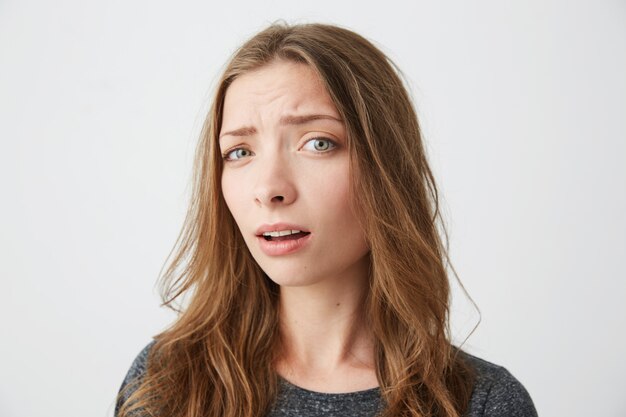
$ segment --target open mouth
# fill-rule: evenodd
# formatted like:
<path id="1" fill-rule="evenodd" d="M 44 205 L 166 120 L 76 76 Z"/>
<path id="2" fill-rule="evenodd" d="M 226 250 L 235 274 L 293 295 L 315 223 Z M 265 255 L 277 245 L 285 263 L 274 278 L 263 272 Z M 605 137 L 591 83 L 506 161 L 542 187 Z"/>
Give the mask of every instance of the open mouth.
<path id="1" fill-rule="evenodd" d="M 289 234 L 281 236 L 263 235 L 261 236 L 267 241 L 277 241 L 292 240 L 296 240 L 310 234 L 310 232 L 306 232 L 300 231 L 298 232 Z"/>

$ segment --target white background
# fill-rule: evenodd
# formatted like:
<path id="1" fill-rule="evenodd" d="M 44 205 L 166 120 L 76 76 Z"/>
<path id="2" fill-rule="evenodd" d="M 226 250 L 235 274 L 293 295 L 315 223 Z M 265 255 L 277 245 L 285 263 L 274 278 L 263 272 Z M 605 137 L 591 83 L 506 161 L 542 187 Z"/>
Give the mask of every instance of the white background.
<path id="1" fill-rule="evenodd" d="M 357 1 L 182 2 L 130 1 L 0 1 L 0 331 L 0 417 L 65 416 L 111 416 L 115 394 L 133 358 L 150 339 L 174 318 L 160 306 L 154 283 L 180 229 L 187 204 L 193 150 L 212 87 L 227 57 L 242 41 L 272 21 L 337 23 L 363 34 L 383 49 L 404 70 L 417 105 L 451 233 L 451 257 L 461 279 L 482 311 L 482 322 L 464 346 L 471 352 L 508 368 L 528 389 L 541 416 L 625 416 L 626 289 L 624 267 L 626 252 L 626 3 L 622 1 L 386 1 L 367 4 Z M 463 340 L 478 318 L 457 293 L 454 318 L 456 340 Z"/>

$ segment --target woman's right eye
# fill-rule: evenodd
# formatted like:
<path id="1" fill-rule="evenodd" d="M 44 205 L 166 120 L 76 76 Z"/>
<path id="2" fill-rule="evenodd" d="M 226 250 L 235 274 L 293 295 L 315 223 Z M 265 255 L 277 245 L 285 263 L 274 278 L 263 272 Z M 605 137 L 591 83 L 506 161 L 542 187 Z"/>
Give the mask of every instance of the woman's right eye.
<path id="1" fill-rule="evenodd" d="M 229 151 L 222 155 L 224 160 L 227 161 L 232 161 L 244 158 L 244 157 L 251 156 L 252 152 L 244 148 L 236 148 Z"/>

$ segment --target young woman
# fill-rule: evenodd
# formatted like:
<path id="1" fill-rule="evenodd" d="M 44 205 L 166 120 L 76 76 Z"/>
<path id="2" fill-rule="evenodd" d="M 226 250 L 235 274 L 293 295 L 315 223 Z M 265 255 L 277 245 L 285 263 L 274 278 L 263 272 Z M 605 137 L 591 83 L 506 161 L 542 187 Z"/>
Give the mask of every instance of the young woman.
<path id="1" fill-rule="evenodd" d="M 227 416 L 232 417 L 275 416 L 536 416 L 533 404 L 524 387 L 505 369 L 470 355 L 451 345 L 448 325 L 449 293 L 445 248 L 441 238 L 436 186 L 425 155 L 416 114 L 403 83 L 385 55 L 361 36 L 336 26 L 309 24 L 292 26 L 274 24 L 253 37 L 234 54 L 221 79 L 199 142 L 191 207 L 174 257 L 165 275 L 165 305 L 186 294 L 188 302 L 175 323 L 157 337 L 136 358 L 119 392 L 116 416 L 156 415 L 171 417 Z"/>

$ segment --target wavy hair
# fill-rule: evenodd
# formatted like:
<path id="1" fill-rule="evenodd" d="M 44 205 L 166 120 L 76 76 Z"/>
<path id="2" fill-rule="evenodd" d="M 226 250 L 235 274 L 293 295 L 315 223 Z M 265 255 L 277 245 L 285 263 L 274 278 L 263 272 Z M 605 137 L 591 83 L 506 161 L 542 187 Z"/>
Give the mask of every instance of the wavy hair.
<path id="1" fill-rule="evenodd" d="M 163 304 L 179 311 L 178 319 L 166 330 L 156 336 L 143 378 L 125 388 L 132 393 L 122 406 L 119 417 L 128 417 L 140 411 L 147 415 L 175 417 L 223 416 L 228 417 L 253 417 L 267 415 L 278 394 L 278 378 L 273 368 L 279 341 L 278 324 L 278 286 L 267 277 L 251 255 L 221 194 L 222 160 L 218 146 L 225 94 L 230 84 L 241 75 L 280 59 L 309 65 L 319 76 L 345 124 L 350 162 L 352 195 L 357 195 L 355 206 L 371 251 L 370 286 L 364 310 L 374 338 L 375 366 L 384 405 L 383 416 L 458 417 L 466 411 L 473 387 L 473 371 L 450 341 L 449 316 L 450 291 L 446 265 L 450 265 L 442 237 L 446 233 L 438 207 L 438 192 L 427 160 L 416 113 L 396 66 L 372 43 L 350 30 L 331 25 L 274 23 L 247 41 L 234 53 L 217 85 L 214 99 L 204 124 L 197 149 L 191 202 L 185 223 L 163 277 Z M 187 301 L 181 310 L 173 305 L 181 297 Z"/>

